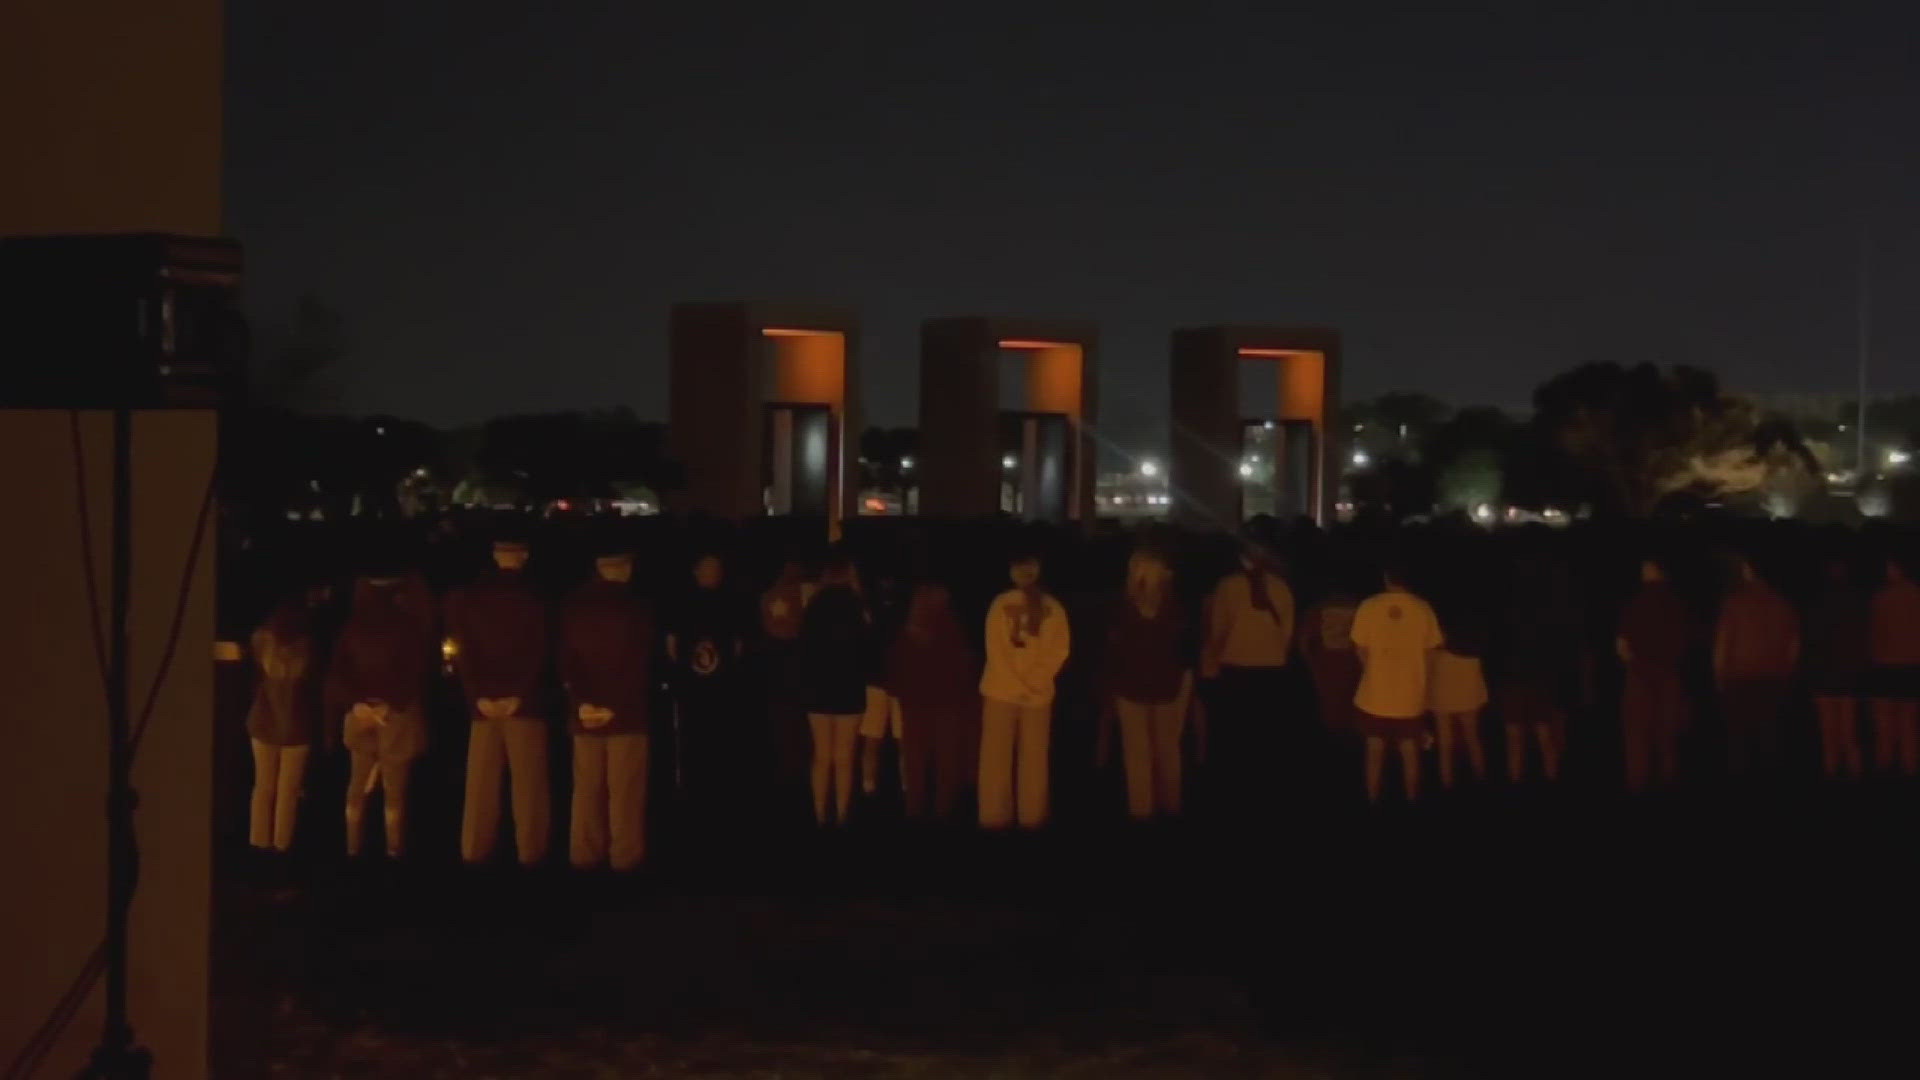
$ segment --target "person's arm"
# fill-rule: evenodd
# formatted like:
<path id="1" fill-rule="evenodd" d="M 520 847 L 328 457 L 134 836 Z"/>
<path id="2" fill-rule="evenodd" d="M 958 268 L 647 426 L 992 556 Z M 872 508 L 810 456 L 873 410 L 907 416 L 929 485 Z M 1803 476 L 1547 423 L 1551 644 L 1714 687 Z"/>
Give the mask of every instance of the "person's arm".
<path id="1" fill-rule="evenodd" d="M 1226 590 L 1226 582 L 1222 581 L 1208 596 L 1202 605 L 1201 626 L 1200 672 L 1203 680 L 1218 676 L 1228 630 L 1223 594 Z"/>
<path id="2" fill-rule="evenodd" d="M 1633 658 L 1633 654 L 1627 638 L 1624 634 L 1617 634 L 1614 641 L 1615 653 L 1623 664 L 1630 664 Z"/>
<path id="3" fill-rule="evenodd" d="M 1011 654 L 1013 649 L 1007 635 L 1005 624 L 1004 603 L 1003 599 L 997 599 L 989 605 L 983 626 L 985 671 L 1002 675 L 1015 670 Z"/>
<path id="4" fill-rule="evenodd" d="M 1272 590 L 1275 610 L 1275 618 L 1278 625 L 1282 644 L 1281 652 L 1283 660 L 1291 654 L 1296 624 L 1295 600 L 1290 588 L 1286 582 L 1276 576 L 1271 580 L 1278 587 Z"/>
<path id="5" fill-rule="evenodd" d="M 1030 670 L 1033 678 L 1045 685 L 1052 684 L 1070 655 L 1071 639 L 1068 615 L 1065 606 L 1052 598 L 1047 599 L 1055 608 L 1043 621 L 1039 640 L 1029 645 L 1030 650 L 1037 644 L 1039 650 L 1034 653 Z"/>

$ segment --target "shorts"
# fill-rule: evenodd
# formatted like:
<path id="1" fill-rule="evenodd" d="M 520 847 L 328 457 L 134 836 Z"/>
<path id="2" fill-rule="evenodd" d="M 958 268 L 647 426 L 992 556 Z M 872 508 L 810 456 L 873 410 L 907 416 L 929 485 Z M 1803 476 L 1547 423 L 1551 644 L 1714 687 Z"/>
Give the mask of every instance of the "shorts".
<path id="1" fill-rule="evenodd" d="M 1380 717 L 1356 707 L 1353 714 L 1355 729 L 1362 737 L 1390 740 L 1417 740 L 1424 736 L 1426 729 L 1425 717 L 1397 718 Z"/>
<path id="2" fill-rule="evenodd" d="M 859 732 L 861 736 L 872 739 L 886 738 L 889 733 L 897 741 L 900 737 L 901 720 L 897 701 L 882 688 L 869 685 L 866 690 L 866 707 L 862 717 Z"/>

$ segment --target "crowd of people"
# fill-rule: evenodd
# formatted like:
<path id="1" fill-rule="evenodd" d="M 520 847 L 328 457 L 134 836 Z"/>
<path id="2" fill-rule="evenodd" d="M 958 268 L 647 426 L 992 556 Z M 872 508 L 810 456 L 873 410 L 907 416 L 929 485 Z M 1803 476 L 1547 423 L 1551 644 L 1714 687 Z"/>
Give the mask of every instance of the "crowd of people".
<path id="1" fill-rule="evenodd" d="M 1055 817 L 1061 738 L 1118 774 L 1116 804 L 1090 811 L 1146 821 L 1200 813 L 1246 822 L 1287 797 L 1420 798 L 1430 770 L 1446 790 L 1493 782 L 1487 735 L 1503 741 L 1505 782 L 1556 783 L 1576 755 L 1631 794 L 1672 786 L 1697 773 L 1763 782 L 1803 769 L 1837 779 L 1920 772 L 1920 591 L 1904 536 L 1799 531 L 1733 538 L 1521 529 L 1492 533 L 1464 524 L 1343 533 L 1261 521 L 1233 540 L 1154 530 L 1092 538 L 1018 530 L 974 533 L 937 554 L 917 536 L 792 553 L 760 588 L 739 541 L 693 544 L 683 563 L 617 527 L 596 530 L 584 581 L 529 574 L 544 554 L 520 522 L 495 523 L 485 571 L 437 591 L 399 545 L 369 545 L 345 597 L 314 579 L 274 606 L 251 636 L 252 846 L 288 851 L 314 751 L 346 750 L 345 851 L 362 852 L 377 794 L 386 854 L 406 853 L 410 775 L 423 754 L 459 754 L 430 716 L 442 680 L 457 688 L 466 740 L 460 856 L 477 864 L 496 856 L 505 788 L 515 856 L 526 865 L 545 863 L 554 812 L 550 776 L 570 777 L 566 861 L 579 868 L 635 869 L 647 858 L 650 804 L 667 797 L 705 821 L 745 829 L 770 816 L 841 827 L 887 799 L 909 819 L 1035 830 Z M 665 558 L 684 570 L 635 575 Z"/>

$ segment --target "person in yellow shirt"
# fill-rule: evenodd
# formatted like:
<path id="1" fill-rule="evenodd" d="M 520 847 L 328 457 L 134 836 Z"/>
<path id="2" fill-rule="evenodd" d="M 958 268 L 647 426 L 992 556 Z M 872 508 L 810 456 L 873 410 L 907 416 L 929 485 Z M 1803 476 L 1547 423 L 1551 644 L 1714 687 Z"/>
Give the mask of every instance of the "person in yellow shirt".
<path id="1" fill-rule="evenodd" d="M 1445 643 L 1433 608 L 1408 590 L 1404 570 L 1391 564 L 1383 573 L 1385 590 L 1362 603 L 1355 614 L 1351 635 L 1361 661 L 1362 678 L 1354 700 L 1358 730 L 1366 739 L 1364 775 L 1367 798 L 1376 804 L 1381 798 L 1387 743 L 1396 743 L 1401 758 L 1406 796 L 1410 802 L 1418 798 L 1420 782 L 1420 752 L 1428 701 L 1428 680 L 1432 654 Z"/>
<path id="2" fill-rule="evenodd" d="M 1037 555 L 1016 554 L 1009 567 L 1013 587 L 994 599 L 985 621 L 985 667 L 979 684 L 983 703 L 978 785 L 980 824 L 986 829 L 1004 829 L 1016 823 L 1024 829 L 1044 825 L 1048 814 L 1051 717 L 1056 678 L 1071 651 L 1067 610 L 1040 586 L 1041 563 Z"/>

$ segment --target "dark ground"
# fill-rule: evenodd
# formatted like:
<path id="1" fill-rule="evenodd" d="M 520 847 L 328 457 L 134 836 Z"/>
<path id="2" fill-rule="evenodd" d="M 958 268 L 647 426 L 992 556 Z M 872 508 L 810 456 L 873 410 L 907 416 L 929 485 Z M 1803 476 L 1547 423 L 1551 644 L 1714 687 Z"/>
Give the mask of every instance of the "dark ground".
<path id="1" fill-rule="evenodd" d="M 830 838 L 797 831 L 749 841 L 664 825 L 648 871 L 631 880 L 460 868 L 429 852 L 415 865 L 344 864 L 323 855 L 290 867 L 231 866 L 218 920 L 217 1075 L 241 1077 L 1204 1077 L 1768 1075 L 1912 1075 L 1920 889 L 1911 787 L 1787 788 L 1759 798 L 1717 789 L 1630 805 L 1586 792 L 1497 789 L 1409 810 L 1279 808 L 1259 830 L 1068 828 L 1042 836 L 979 837 L 877 826 Z"/>

